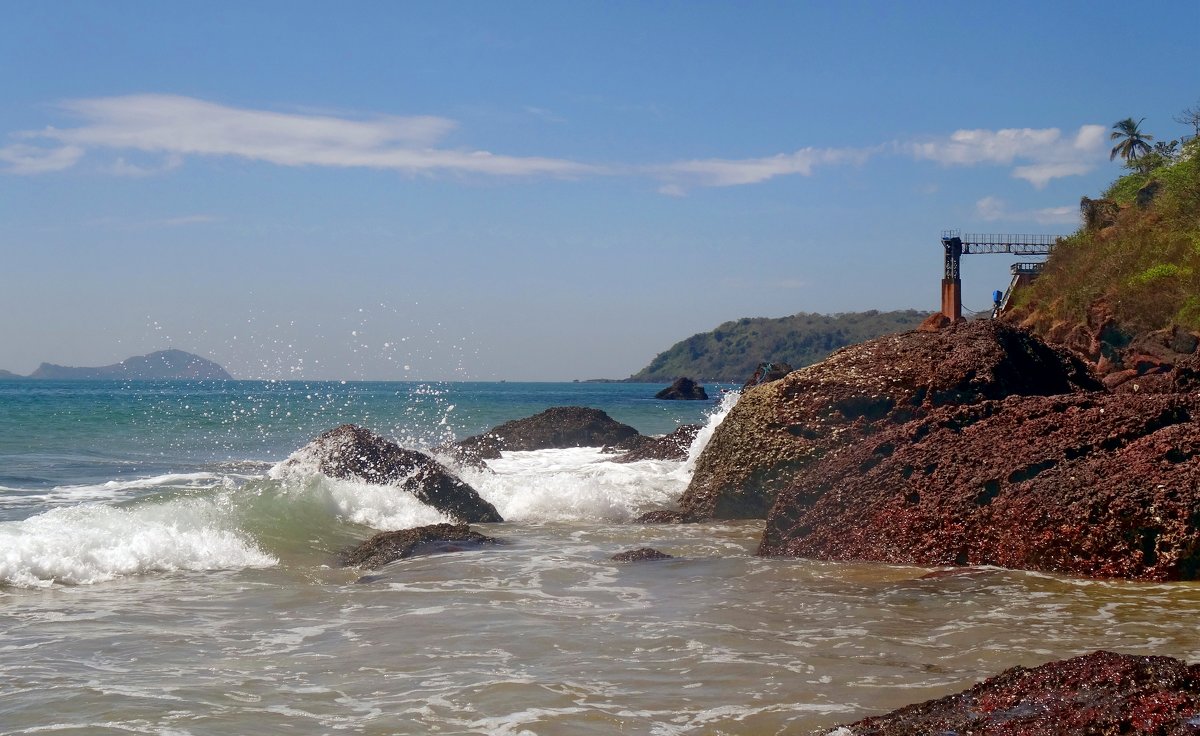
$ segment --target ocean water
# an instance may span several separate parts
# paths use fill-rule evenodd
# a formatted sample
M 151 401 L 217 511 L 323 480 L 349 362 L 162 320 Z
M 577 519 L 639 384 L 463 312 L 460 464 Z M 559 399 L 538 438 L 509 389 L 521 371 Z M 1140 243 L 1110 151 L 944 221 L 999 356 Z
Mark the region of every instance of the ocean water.
M 657 402 L 653 387 L 634 384 L 187 382 L 144 383 L 0 381 L 0 734 L 804 734 L 959 690 L 1015 664 L 1028 666 L 1101 648 L 1200 660 L 1200 585 L 1090 581 L 994 568 L 931 578 L 923 568 L 756 558 L 761 521 L 650 527 L 628 523 L 639 513 L 672 504 L 686 487 L 695 457 L 732 402 Z M 463 474 L 507 521 L 474 528 L 507 543 L 483 550 L 414 558 L 368 572 L 338 567 L 337 553 L 374 532 L 443 521 L 438 513 L 391 489 L 282 471 L 275 466 L 319 432 L 351 420 L 420 450 L 558 405 L 592 405 L 648 434 L 666 433 L 681 423 L 707 423 L 687 462 L 612 463 L 596 448 L 514 453 Z M 617 564 L 611 554 L 650 545 L 676 558 L 652 563 Z

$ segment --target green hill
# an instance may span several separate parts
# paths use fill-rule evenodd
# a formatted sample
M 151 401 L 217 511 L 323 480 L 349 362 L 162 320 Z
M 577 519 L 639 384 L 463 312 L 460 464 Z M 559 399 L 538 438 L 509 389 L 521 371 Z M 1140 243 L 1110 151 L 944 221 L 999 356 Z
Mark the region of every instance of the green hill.
M 1118 179 L 1097 199 L 1083 198 L 1081 204 L 1084 226 L 1054 249 L 1040 278 L 1017 300 L 1016 318 L 1053 339 L 1075 329 L 1096 330 L 1102 321 L 1110 325 L 1105 330 L 1130 336 L 1176 324 L 1191 330 L 1200 330 L 1200 138 L 1191 138 L 1176 155 L 1145 154 L 1126 165 L 1130 173 Z
M 803 313 L 781 318 L 746 318 L 722 324 L 712 331 L 693 335 L 656 356 L 649 365 L 629 378 L 630 382 L 668 383 L 678 377 L 687 376 L 699 381 L 741 383 L 749 379 L 760 362 L 786 362 L 797 368 L 820 361 L 838 348 L 886 334 L 915 329 L 930 313 L 913 310 L 883 312 L 871 311 L 830 315 Z

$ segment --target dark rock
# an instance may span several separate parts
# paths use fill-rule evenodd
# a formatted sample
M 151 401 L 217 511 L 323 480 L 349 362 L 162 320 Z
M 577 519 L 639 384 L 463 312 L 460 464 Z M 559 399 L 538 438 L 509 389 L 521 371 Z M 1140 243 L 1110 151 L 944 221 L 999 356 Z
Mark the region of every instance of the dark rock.
M 1155 199 L 1161 190 L 1162 182 L 1157 179 L 1153 179 L 1138 190 L 1136 194 L 1136 205 L 1140 208 L 1148 207 Z
M 648 524 L 673 524 L 696 523 L 702 520 L 689 516 L 680 511 L 674 510 L 659 509 L 644 513 L 635 520 L 635 523 Z
M 493 506 L 478 495 L 477 491 L 424 453 L 408 450 L 361 427 L 345 424 L 323 433 L 283 463 L 282 467 L 296 467 L 315 462 L 319 472 L 333 478 L 358 480 L 369 483 L 395 486 L 413 494 L 422 502 L 462 522 L 501 522 L 502 518 Z
M 823 732 L 843 736 L 912 736 L 918 734 L 957 734 L 977 736 L 1016 736 L 1042 734 L 1087 734 L 1097 736 L 1114 736 L 1118 734 L 1179 735 L 1200 733 L 1200 665 L 1189 665 L 1171 657 L 1126 655 L 1102 651 L 1054 662 L 1031 669 L 1015 667 L 957 694 L 908 707 Z
M 456 443 L 462 452 L 484 459 L 499 458 L 501 451 L 519 451 L 579 447 L 601 447 L 615 444 L 638 434 L 637 429 L 614 420 L 601 410 L 583 407 L 553 407 L 531 417 L 507 422 L 483 434 L 471 437 Z
M 627 463 L 644 460 L 666 460 L 681 461 L 686 459 L 692 443 L 702 426 L 697 424 L 682 425 L 669 434 L 659 437 L 651 438 L 640 436 L 641 440 L 636 446 L 620 456 L 613 458 L 613 462 Z
M 698 460 L 695 473 L 679 504 L 684 515 L 692 519 L 764 518 L 779 491 L 790 486 L 797 474 L 831 452 L 948 405 L 971 404 L 1012 395 L 1048 395 L 1103 389 L 1079 358 L 1046 345 L 1027 331 L 991 319 L 955 324 L 934 332 L 915 331 L 879 338 L 839 350 L 823 362 L 791 372 L 780 380 L 748 389 L 718 428 Z
M 686 377 L 680 377 L 675 380 L 672 385 L 660 391 L 655 395 L 655 399 L 666 400 L 708 400 L 708 396 L 703 386 L 696 383 L 693 379 Z
M 968 405 L 942 407 L 902 426 L 884 427 L 852 444 L 832 449 L 793 478 L 790 486 L 780 493 L 768 517 L 759 554 L 936 566 L 991 565 L 1095 577 L 1115 577 L 1148 580 L 1187 580 L 1200 578 L 1200 396 L 1193 394 L 1093 394 L 1017 397 Z
M 383 532 L 375 535 L 343 555 L 343 564 L 348 567 L 377 568 L 396 560 L 421 555 L 461 551 L 478 548 L 484 545 L 497 544 L 497 540 L 470 530 L 466 524 L 455 525 L 444 523 L 403 530 Z
M 1085 196 L 1081 199 L 1080 208 L 1085 230 L 1092 231 L 1101 230 L 1115 224 L 1121 208 L 1114 200 L 1106 199 L 1091 199 Z
M 743 385 L 743 390 L 762 384 L 772 382 L 781 379 L 794 370 L 790 364 L 783 362 L 764 362 L 759 364 L 754 373 Z
M 672 555 L 666 554 L 652 548 L 640 548 L 638 549 L 621 552 L 614 555 L 609 559 L 618 562 L 635 562 L 657 560 L 674 559 Z

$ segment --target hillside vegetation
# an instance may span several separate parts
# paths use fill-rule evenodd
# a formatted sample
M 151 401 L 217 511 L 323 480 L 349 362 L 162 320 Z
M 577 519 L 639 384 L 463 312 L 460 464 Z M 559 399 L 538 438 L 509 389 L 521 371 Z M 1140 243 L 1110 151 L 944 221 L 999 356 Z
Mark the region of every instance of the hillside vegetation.
M 1080 230 L 1062 242 L 1048 259 L 1042 276 L 1016 301 L 1017 315 L 1040 332 L 1052 333 L 1070 325 L 1086 325 L 1100 314 L 1110 315 L 1121 332 L 1130 335 L 1175 325 L 1200 332 L 1200 139 L 1192 138 L 1175 154 L 1147 153 L 1126 162 L 1129 173 L 1115 181 L 1098 199 L 1083 198 L 1081 205 L 1084 224 Z
M 871 311 L 830 315 L 803 313 L 781 318 L 745 318 L 724 323 L 709 332 L 699 333 L 679 342 L 654 358 L 648 366 L 629 378 L 631 382 L 667 383 L 682 375 L 699 381 L 741 383 L 747 380 L 761 362 L 786 362 L 797 368 L 820 361 L 839 348 L 883 335 L 916 328 L 930 313 L 913 310 L 883 312 Z

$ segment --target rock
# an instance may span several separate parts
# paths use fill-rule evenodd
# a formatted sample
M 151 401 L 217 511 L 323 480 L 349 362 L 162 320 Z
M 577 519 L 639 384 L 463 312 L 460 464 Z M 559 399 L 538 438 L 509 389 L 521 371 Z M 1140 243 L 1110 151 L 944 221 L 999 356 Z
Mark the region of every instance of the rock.
M 698 459 L 695 473 L 679 504 L 684 516 L 696 519 L 764 518 L 774 502 L 776 493 L 792 484 L 795 475 L 832 451 L 946 405 L 969 404 L 1011 395 L 1048 395 L 1103 388 L 1077 357 L 1050 347 L 1023 330 L 992 319 L 959 323 L 934 332 L 913 331 L 879 338 L 838 350 L 823 362 L 791 372 L 781 380 L 747 389 L 719 427 Z
M 583 407 L 553 407 L 534 416 L 504 423 L 483 434 L 468 438 L 456 443 L 461 452 L 487 459 L 499 458 L 501 451 L 519 451 L 579 447 L 601 447 L 618 443 L 625 439 L 639 434 L 635 428 L 614 420 L 601 410 Z
M 709 398 L 703 386 L 696 383 L 693 379 L 686 377 L 680 377 L 675 380 L 672 385 L 660 391 L 655 395 L 655 399 L 666 400 L 708 400 Z
M 325 432 L 278 466 L 282 472 L 315 465 L 315 470 L 333 478 L 358 480 L 363 482 L 395 486 L 413 494 L 422 502 L 461 522 L 499 522 L 503 519 L 491 504 L 479 496 L 476 490 L 425 454 L 406 449 L 363 428 L 352 424 L 345 424 Z
M 658 560 L 675 559 L 672 555 L 666 554 L 652 548 L 640 548 L 638 549 L 621 552 L 614 555 L 609 559 L 618 562 L 634 562 Z
M 951 319 L 939 311 L 926 318 L 917 328 L 918 331 L 929 332 L 934 332 L 949 326 L 954 322 Z
M 1200 665 L 1189 665 L 1171 657 L 1127 655 L 1102 651 L 1054 662 L 1031 669 L 1015 667 L 957 694 L 907 707 L 831 730 L 821 730 L 830 736 L 911 736 L 917 734 L 970 734 L 974 736 L 1015 736 L 1023 734 L 1090 734 L 1098 736 L 1125 734 L 1185 735 L 1200 732 Z
M 834 450 L 793 477 L 791 486 L 780 493 L 767 519 L 759 554 L 844 561 L 861 560 L 928 566 L 990 565 L 1091 577 L 1190 581 L 1200 574 L 1200 395 L 1095 394 L 1014 397 L 964 406 L 945 406 L 902 426 L 889 427 Z
M 403 530 L 383 532 L 375 535 L 343 555 L 343 566 L 370 569 L 381 567 L 393 561 L 419 555 L 461 551 L 478 548 L 484 545 L 497 544 L 499 540 L 471 531 L 466 524 L 448 524 L 444 523 Z
M 640 440 L 636 446 L 623 454 L 613 458 L 613 462 L 626 463 L 644 460 L 668 460 L 679 461 L 686 460 L 692 443 L 702 426 L 697 424 L 682 425 L 669 434 L 659 437 L 644 437 L 639 435 Z
M 790 364 L 783 362 L 764 362 L 759 364 L 754 373 L 743 385 L 743 390 L 765 383 L 773 382 L 782 378 L 794 370 Z
M 635 520 L 635 523 L 646 524 L 673 524 L 696 523 L 703 520 L 689 516 L 678 510 L 659 509 L 644 513 Z

